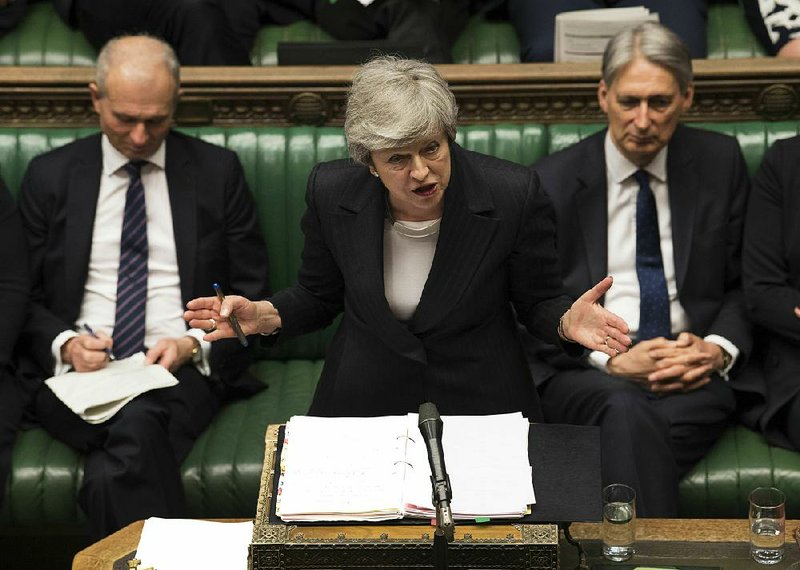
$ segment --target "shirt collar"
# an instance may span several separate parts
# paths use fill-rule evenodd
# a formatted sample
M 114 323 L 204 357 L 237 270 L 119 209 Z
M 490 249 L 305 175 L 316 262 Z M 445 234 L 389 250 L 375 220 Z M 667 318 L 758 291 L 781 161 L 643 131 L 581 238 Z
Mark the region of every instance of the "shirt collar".
M 107 136 L 103 133 L 101 144 L 103 159 L 103 171 L 106 176 L 112 176 L 127 163 L 131 161 L 113 146 Z M 147 162 L 154 165 L 163 170 L 165 166 L 165 141 L 162 142 L 155 153 L 146 159 Z
M 611 138 L 610 130 L 606 135 L 604 145 L 606 164 L 611 181 L 617 184 L 621 184 L 635 173 L 640 168 L 624 156 L 616 146 Z M 646 171 L 654 178 L 661 182 L 666 183 L 667 179 L 666 165 L 668 145 L 665 145 L 657 154 L 651 162 L 642 169 Z

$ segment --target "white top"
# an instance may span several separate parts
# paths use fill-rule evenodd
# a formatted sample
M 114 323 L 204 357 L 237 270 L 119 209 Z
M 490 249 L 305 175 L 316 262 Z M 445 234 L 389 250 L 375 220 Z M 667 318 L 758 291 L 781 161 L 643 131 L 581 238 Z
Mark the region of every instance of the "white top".
M 416 222 L 409 221 L 393 222 L 387 218 L 384 225 L 384 281 L 385 297 L 394 316 L 401 321 L 409 321 L 413 315 L 418 304 L 433 261 L 439 234 L 439 219 L 435 220 Z
M 635 337 L 639 327 L 639 284 L 636 269 L 636 204 L 639 187 L 633 175 L 640 168 L 620 153 L 608 132 L 605 139 L 605 151 L 607 182 L 607 208 L 608 220 L 607 265 L 608 274 L 613 276 L 615 282 L 605 296 L 604 306 L 625 320 L 630 328 L 630 335 Z M 673 335 L 689 330 L 690 321 L 678 298 L 671 225 L 671 215 L 667 174 L 667 149 L 666 145 L 644 169 L 650 176 L 650 186 L 656 202 L 663 265 L 670 304 L 671 330 Z M 728 340 L 718 335 L 707 335 L 704 340 L 717 344 L 732 356 L 731 368 L 739 353 L 738 348 Z M 605 371 L 609 355 L 594 350 L 589 357 L 590 364 Z
M 165 144 L 163 143 L 141 168 L 141 177 L 145 193 L 148 241 L 148 276 L 145 324 L 145 346 L 152 347 L 162 338 L 178 338 L 189 335 L 200 340 L 204 362 L 197 367 L 202 374 L 210 374 L 207 359 L 211 344 L 201 339 L 205 332 L 198 329 L 187 330 L 184 319 L 172 218 L 165 169 Z M 102 331 L 111 336 L 114 327 L 121 234 L 129 176 L 123 167 L 129 160 L 112 145 L 104 134 L 101 142 L 103 164 L 92 237 L 92 245 L 85 291 L 76 325 L 78 331 L 85 322 L 96 332 Z M 73 330 L 65 330 L 56 337 L 51 346 L 56 365 L 54 373 L 58 375 L 68 371 L 70 367 L 61 362 L 61 348 L 66 341 L 78 334 Z

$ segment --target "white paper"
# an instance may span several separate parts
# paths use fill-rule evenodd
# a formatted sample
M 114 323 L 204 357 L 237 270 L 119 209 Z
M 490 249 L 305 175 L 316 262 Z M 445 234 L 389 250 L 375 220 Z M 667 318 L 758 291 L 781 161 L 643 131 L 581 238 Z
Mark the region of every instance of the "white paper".
M 73 372 L 49 378 L 45 382 L 59 399 L 75 413 L 89 423 L 95 424 L 105 422 L 127 403 L 137 396 L 150 390 L 174 386 L 179 382 L 168 370 L 157 364 L 146 365 L 144 353 L 138 353 L 128 358 L 109 362 L 103 369 L 91 372 Z
M 281 470 L 275 511 L 284 521 L 389 520 L 405 516 L 428 518 L 435 516 L 431 495 L 430 470 L 426 447 L 419 432 L 417 414 L 366 418 L 327 418 L 295 416 L 288 422 L 281 457 Z M 451 506 L 454 517 L 463 520 L 481 517 L 498 518 L 521 518 L 535 501 L 531 469 L 528 458 L 528 421 L 519 413 L 488 416 L 443 416 L 442 444 L 453 495 Z
M 555 62 L 576 61 L 600 61 L 609 39 L 623 29 L 647 21 L 659 22 L 659 15 L 642 6 L 627 8 L 610 8 L 570 11 L 557 14 L 555 20 L 554 49 L 554 58 Z
M 135 557 L 141 561 L 140 568 L 152 567 L 158 570 L 247 570 L 248 547 L 252 540 L 253 528 L 253 521 L 235 523 L 180 519 L 167 519 L 152 517 L 145 521 Z

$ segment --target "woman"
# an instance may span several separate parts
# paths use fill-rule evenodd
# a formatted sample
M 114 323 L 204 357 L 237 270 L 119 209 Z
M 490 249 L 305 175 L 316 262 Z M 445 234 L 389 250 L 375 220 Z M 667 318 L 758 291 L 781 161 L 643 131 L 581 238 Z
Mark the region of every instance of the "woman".
M 0 312 L 3 316 L 3 325 L 0 329 L 0 502 L 2 504 L 6 478 L 10 465 L 11 451 L 28 397 L 19 382 L 12 365 L 12 352 L 24 323 L 29 295 L 29 282 L 27 256 L 22 226 L 15 203 L 4 182 L 0 179 Z
M 797 184 L 800 179 L 800 137 L 795 136 L 789 139 L 777 141 L 765 154 L 761 167 L 754 178 L 748 206 L 743 245 L 743 283 L 748 310 L 753 321 L 761 330 L 755 336 L 759 342 L 760 372 L 765 383 L 766 406 L 761 410 L 758 406 L 750 413 L 762 411 L 757 427 L 761 428 L 771 443 L 800 450 L 800 189 Z
M 212 330 L 205 338 L 211 341 L 234 335 L 226 316 L 235 314 L 245 333 L 296 335 L 320 329 L 343 311 L 344 317 L 331 345 L 310 411 L 314 415 L 371 416 L 415 412 L 421 402 L 433 401 L 443 414 L 487 414 L 520 410 L 533 420 L 541 420 L 540 405 L 516 331 L 516 318 L 538 337 L 580 354 L 578 343 L 613 355 L 630 345 L 625 322 L 595 303 L 612 284 L 608 277 L 571 306 L 562 291 L 555 246 L 552 212 L 535 175 L 521 166 L 461 149 L 454 143 L 457 108 L 453 94 L 431 64 L 385 57 L 368 62 L 356 72 L 348 100 L 345 129 L 351 159 L 320 164 L 311 172 L 306 196 L 307 210 L 301 222 L 306 241 L 297 283 L 266 301 L 255 302 L 231 296 L 221 305 L 214 297 L 192 300 L 185 315 L 191 325 Z

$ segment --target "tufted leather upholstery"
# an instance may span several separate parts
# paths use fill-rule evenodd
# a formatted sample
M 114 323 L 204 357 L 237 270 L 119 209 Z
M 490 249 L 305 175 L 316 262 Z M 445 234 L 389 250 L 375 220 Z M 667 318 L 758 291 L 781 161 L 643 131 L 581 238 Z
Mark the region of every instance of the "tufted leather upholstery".
M 68 28 L 58 17 L 49 2 L 39 1 L 30 3 L 28 14 L 18 28 L 0 38 L 0 65 L 52 66 L 57 65 L 92 65 L 96 54 L 80 32 Z M 519 63 L 519 43 L 511 23 L 488 21 L 479 15 L 472 18 L 467 27 L 455 43 L 453 53 L 454 63 Z M 742 12 L 736 0 L 712 0 L 708 16 L 708 58 L 713 59 L 760 56 L 765 54 L 747 26 Z M 277 42 L 282 41 L 335 41 L 311 22 L 302 21 L 286 26 L 265 26 L 258 33 L 251 56 L 252 64 L 259 66 L 277 64 Z
M 254 516 L 263 451 L 263 436 L 266 425 L 286 421 L 291 415 L 305 413 L 319 375 L 330 330 L 288 342 L 264 355 L 253 370 L 270 388 L 249 399 L 228 404 L 196 443 L 183 465 L 183 480 L 192 517 L 245 517 Z M 255 196 L 270 255 L 272 285 L 279 289 L 292 282 L 299 262 L 302 238 L 299 226 L 307 175 L 315 162 L 345 156 L 345 141 L 340 128 L 291 127 L 287 128 L 200 128 L 186 131 L 239 153 L 249 185 Z M 756 484 L 777 484 L 789 493 L 800 492 L 800 454 L 767 446 L 760 437 L 739 426 L 730 429 L 707 457 L 681 483 L 681 508 L 684 516 L 746 517 L 744 496 Z M 12 473 L 0 512 L 0 527 L 76 527 L 85 519 L 75 500 L 82 475 L 82 457 L 38 428 L 21 432 L 14 449 Z M 474 125 L 458 129 L 458 142 L 468 148 L 526 164 L 594 132 L 603 125 L 530 125 Z M 5 129 L 0 129 L 0 172 L 12 190 L 16 192 L 28 161 L 36 154 L 90 133 L 92 129 Z M 751 171 L 757 166 L 767 145 L 777 138 L 793 135 L 799 130 L 796 123 L 723 123 L 708 126 L 736 135 L 742 145 Z M 800 504 L 789 504 L 789 517 L 800 517 Z

